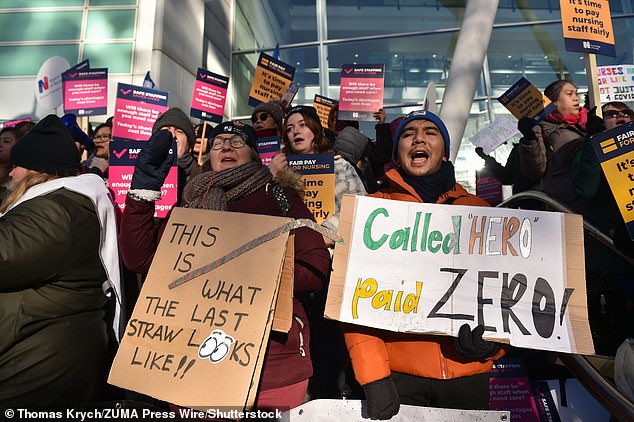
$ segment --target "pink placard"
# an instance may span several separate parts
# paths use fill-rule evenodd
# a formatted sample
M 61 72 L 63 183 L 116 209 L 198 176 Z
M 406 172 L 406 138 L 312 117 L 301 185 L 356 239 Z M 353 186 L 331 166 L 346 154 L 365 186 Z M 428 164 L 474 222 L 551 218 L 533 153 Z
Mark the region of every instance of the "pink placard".
M 108 69 L 89 69 L 87 70 L 70 70 L 62 74 L 63 86 L 63 101 L 65 113 L 71 113 L 79 116 L 98 115 L 103 115 L 107 114 L 108 91 Z
M 115 203 L 122 213 L 125 209 L 125 201 L 128 190 L 129 191 L 132 178 L 135 169 L 134 164 L 142 147 L 145 142 L 121 141 L 113 140 L 110 144 L 110 152 L 108 184 L 114 198 Z M 177 201 L 177 190 L 178 170 L 175 162 L 170 170 L 166 179 L 161 189 L 161 199 L 155 202 L 155 210 L 154 217 L 158 218 L 162 218 L 166 217 L 169 211 Z
M 227 93 L 228 78 L 208 71 L 200 67 L 197 72 L 197 77 L 194 85 L 190 115 L 193 117 L 218 123 L 222 121 Z
M 375 120 L 373 114 L 381 108 L 383 103 L 384 81 L 384 69 L 383 65 L 343 65 L 342 70 L 340 84 L 339 115 L 339 119 L 344 120 Z
M 168 109 L 167 104 L 167 92 L 136 86 L 119 83 L 117 91 L 117 99 L 116 99 L 112 133 L 113 139 L 136 141 L 147 141 L 151 135 L 152 126 L 159 115 Z

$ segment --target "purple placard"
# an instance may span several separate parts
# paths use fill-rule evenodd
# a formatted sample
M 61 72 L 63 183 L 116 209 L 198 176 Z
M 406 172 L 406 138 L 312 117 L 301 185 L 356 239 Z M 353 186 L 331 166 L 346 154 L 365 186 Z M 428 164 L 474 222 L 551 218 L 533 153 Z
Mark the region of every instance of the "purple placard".
M 533 422 L 538 420 L 530 382 L 527 376 L 522 360 L 518 358 L 502 358 L 494 362 L 490 374 L 490 410 L 505 410 L 510 411 L 512 422 Z
M 190 116 L 204 120 L 220 123 L 223 118 L 229 78 L 208 71 L 203 68 L 198 68 L 192 96 L 192 105 L 190 111 Z
M 74 70 L 78 65 L 62 74 L 62 79 L 63 101 L 65 113 L 71 113 L 79 116 L 102 115 L 107 114 L 108 90 L 108 68 L 94 69 Z
M 273 136 L 269 137 L 263 137 L 257 139 L 257 148 L 259 155 L 262 160 L 263 164 L 268 165 L 271 161 L 274 156 L 280 151 L 281 147 L 281 140 L 279 136 Z
M 159 115 L 168 109 L 168 94 L 167 92 L 154 89 L 120 83 L 118 83 L 117 94 L 113 124 L 112 135 L 113 139 L 135 141 L 147 141 L 150 137 L 153 124 Z
M 126 195 L 129 189 L 133 174 L 137 157 L 145 142 L 139 141 L 112 140 L 109 145 L 110 150 L 109 163 L 108 185 L 112 193 L 115 203 L 121 212 L 124 212 Z M 154 216 L 158 218 L 162 218 L 166 217 L 169 211 L 177 201 L 177 164 L 175 150 L 176 152 L 176 141 L 174 140 L 170 152 L 173 156 L 174 160 L 167 177 L 161 189 L 162 195 L 160 200 L 155 202 L 155 211 Z

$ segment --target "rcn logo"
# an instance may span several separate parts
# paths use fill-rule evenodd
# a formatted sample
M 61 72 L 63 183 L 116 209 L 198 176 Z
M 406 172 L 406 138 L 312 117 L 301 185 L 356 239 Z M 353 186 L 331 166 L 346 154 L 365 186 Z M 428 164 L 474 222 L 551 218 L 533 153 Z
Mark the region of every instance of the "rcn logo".
M 49 81 L 47 76 L 44 76 L 43 79 L 38 80 L 38 87 L 39 93 L 43 93 L 45 91 L 49 89 Z
M 591 47 L 590 42 L 588 41 L 583 41 L 583 48 L 590 49 Z

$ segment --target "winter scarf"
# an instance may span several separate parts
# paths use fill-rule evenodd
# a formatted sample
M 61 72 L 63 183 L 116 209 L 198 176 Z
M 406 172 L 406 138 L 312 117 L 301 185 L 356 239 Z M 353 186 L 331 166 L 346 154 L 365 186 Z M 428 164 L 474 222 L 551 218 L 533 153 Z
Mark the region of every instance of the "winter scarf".
M 579 114 L 562 114 L 556 111 L 547 116 L 545 120 L 552 123 L 565 123 L 573 126 L 577 126 L 581 128 L 585 131 L 587 121 L 588 111 L 585 107 L 581 107 Z
M 251 194 L 272 181 L 272 176 L 267 166 L 257 162 L 250 162 L 239 166 L 216 172 L 207 172 L 194 177 L 185 187 L 183 195 L 184 206 L 191 208 L 200 208 L 213 210 L 224 211 L 228 209 L 227 203 Z
M 454 167 L 450 161 L 443 161 L 440 170 L 432 175 L 424 176 L 413 176 L 406 174 L 399 166 L 398 170 L 404 181 L 414 188 L 414 190 L 418 193 L 425 203 L 435 203 L 442 194 L 450 190 L 455 188 L 456 183 Z

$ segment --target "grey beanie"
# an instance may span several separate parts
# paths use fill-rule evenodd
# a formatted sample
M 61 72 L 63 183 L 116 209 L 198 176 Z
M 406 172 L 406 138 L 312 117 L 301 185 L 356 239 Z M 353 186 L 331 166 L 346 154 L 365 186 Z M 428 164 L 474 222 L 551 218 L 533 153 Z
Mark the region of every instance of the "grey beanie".
M 252 119 L 260 112 L 265 112 L 272 116 L 274 120 L 277 127 L 281 128 L 284 115 L 283 109 L 279 100 L 269 100 L 268 102 L 262 103 L 255 107 L 251 115 Z
M 350 126 L 347 126 L 340 131 L 337 136 L 334 143 L 333 149 L 346 160 L 356 165 L 357 162 L 362 158 L 369 143 L 369 138 L 355 128 Z
M 173 126 L 184 131 L 187 137 L 190 148 L 194 147 L 196 138 L 193 124 L 187 115 L 179 108 L 171 108 L 159 115 L 152 128 L 152 133 L 153 135 L 163 127 L 168 126 Z

